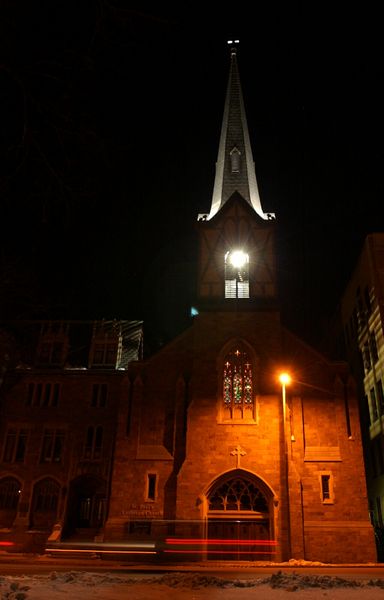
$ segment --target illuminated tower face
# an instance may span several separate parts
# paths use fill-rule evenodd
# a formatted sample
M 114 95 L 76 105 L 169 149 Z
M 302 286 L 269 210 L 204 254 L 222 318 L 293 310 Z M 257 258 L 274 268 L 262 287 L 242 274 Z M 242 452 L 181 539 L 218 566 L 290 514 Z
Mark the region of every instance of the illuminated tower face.
M 198 293 L 201 309 L 204 302 L 221 301 L 229 303 L 235 299 L 245 301 L 255 299 L 271 300 L 276 298 L 274 232 L 274 215 L 265 213 L 262 208 L 258 190 L 237 64 L 236 48 L 231 48 L 230 71 L 219 146 L 214 187 L 210 213 L 199 216 L 200 250 Z
M 200 244 L 198 287 L 198 294 L 201 309 L 205 303 L 222 302 L 229 305 L 236 300 L 243 302 L 261 299 L 264 303 L 276 300 L 276 277 L 274 235 L 274 221 L 263 221 L 240 195 L 235 194 L 225 204 L 215 217 L 209 220 L 199 222 Z

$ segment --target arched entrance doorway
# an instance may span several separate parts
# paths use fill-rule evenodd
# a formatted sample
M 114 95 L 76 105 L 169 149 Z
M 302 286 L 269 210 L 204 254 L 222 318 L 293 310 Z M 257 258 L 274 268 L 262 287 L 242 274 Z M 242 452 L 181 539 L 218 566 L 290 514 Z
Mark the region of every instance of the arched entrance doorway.
M 34 485 L 33 492 L 29 526 L 32 528 L 49 531 L 51 530 L 57 519 L 57 513 L 61 488 L 58 482 L 51 478 L 47 477 L 39 481 Z
M 212 484 L 207 494 L 207 559 L 226 560 L 274 560 L 276 545 L 274 537 L 273 512 L 273 492 L 264 482 L 248 472 L 238 469 L 221 477 Z
M 106 481 L 93 475 L 85 475 L 77 478 L 71 482 L 69 492 L 65 530 L 64 536 L 71 536 L 75 534 L 81 534 L 85 538 L 90 539 L 94 537 L 100 528 L 104 525 L 106 509 Z
M 21 484 L 15 477 L 5 477 L 0 480 L 0 528 L 11 528 L 17 513 L 21 490 Z

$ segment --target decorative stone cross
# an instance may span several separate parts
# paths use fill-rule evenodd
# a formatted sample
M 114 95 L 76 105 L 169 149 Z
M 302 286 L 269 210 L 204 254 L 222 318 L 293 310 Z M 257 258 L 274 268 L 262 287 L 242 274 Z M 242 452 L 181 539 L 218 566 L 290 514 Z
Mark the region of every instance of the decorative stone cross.
M 236 456 L 236 468 L 240 468 L 240 462 L 241 456 L 243 456 L 247 454 L 245 450 L 240 447 L 242 446 L 238 445 L 237 445 L 234 450 L 233 450 L 229 453 L 234 456 Z

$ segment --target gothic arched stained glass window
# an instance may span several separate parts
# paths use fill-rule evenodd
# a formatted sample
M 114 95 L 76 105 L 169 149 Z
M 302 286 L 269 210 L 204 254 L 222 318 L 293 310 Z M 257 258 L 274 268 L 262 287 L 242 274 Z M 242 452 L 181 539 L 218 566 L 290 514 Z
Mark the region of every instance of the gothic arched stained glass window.
M 257 512 L 268 513 L 268 505 L 267 500 L 262 492 L 256 487 L 254 483 L 242 477 L 234 477 L 215 487 L 208 496 L 209 508 L 210 511 L 253 511 Z
M 248 355 L 241 346 L 236 346 L 232 351 L 227 354 L 224 361 L 223 382 L 223 396 L 224 406 L 231 409 L 231 414 L 236 407 L 242 411 L 248 407 L 252 409 L 253 402 L 252 367 Z

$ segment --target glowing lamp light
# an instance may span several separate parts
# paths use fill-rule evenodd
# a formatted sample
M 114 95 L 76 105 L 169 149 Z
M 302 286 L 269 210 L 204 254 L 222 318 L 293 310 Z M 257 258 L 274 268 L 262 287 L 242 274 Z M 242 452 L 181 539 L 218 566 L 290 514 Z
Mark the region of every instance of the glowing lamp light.
M 282 385 L 289 385 L 291 382 L 291 377 L 288 373 L 284 372 L 279 375 L 279 380 Z
M 230 257 L 230 261 L 233 267 L 237 268 L 241 268 L 242 267 L 247 263 L 248 259 L 248 255 L 241 250 L 236 250 L 231 253 Z

